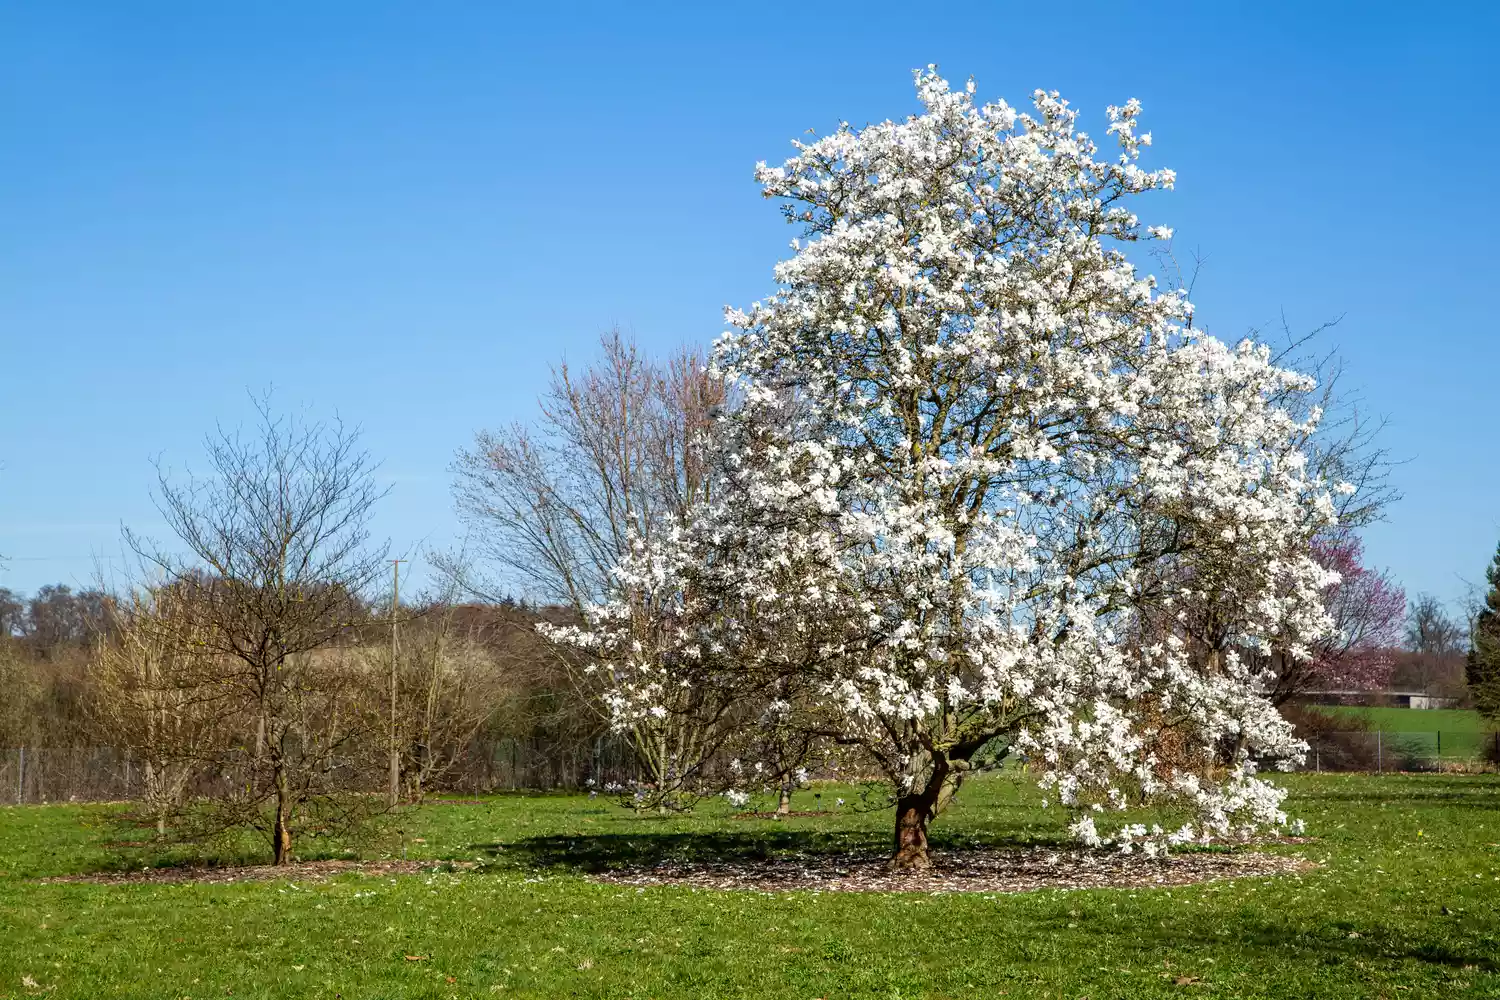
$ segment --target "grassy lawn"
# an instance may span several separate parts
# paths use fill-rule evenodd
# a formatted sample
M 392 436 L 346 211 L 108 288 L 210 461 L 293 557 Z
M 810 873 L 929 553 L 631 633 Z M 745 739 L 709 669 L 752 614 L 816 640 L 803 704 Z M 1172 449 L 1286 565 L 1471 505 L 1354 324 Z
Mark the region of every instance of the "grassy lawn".
M 562 862 L 571 857 L 704 851 L 759 854 L 885 844 L 889 815 L 851 811 L 779 822 L 736 819 L 718 802 L 687 818 L 641 818 L 604 801 L 574 796 L 507 796 L 466 805 L 434 805 L 400 815 L 396 825 L 359 848 L 364 853 L 485 862 L 478 871 L 375 878 L 347 874 L 322 882 L 118 885 L 42 883 L 39 877 L 162 861 L 158 855 L 125 856 L 102 845 L 122 836 L 111 806 L 0 807 L 0 997 L 266 997 L 375 998 L 440 997 L 845 998 L 1427 997 L 1500 995 L 1500 777 L 1298 775 L 1286 777 L 1313 842 L 1277 847 L 1323 865 L 1298 876 L 1152 890 L 1045 891 L 1012 895 L 849 894 L 725 892 L 658 887 L 640 890 L 590 881 Z M 1061 816 L 1041 810 L 1030 789 L 1001 775 L 972 783 L 935 829 L 939 845 L 1045 843 L 1060 836 Z M 795 808 L 813 809 L 846 792 L 825 788 L 819 801 L 802 792 Z
M 1335 715 L 1345 715 L 1362 719 L 1374 730 L 1385 732 L 1389 750 L 1397 757 L 1403 754 L 1426 759 L 1440 757 L 1450 760 L 1468 760 L 1476 758 L 1496 740 L 1494 724 L 1483 719 L 1474 710 L 1454 709 L 1414 709 L 1395 707 L 1330 706 L 1320 709 Z
M 1444 733 L 1469 734 L 1493 731 L 1493 725 L 1482 720 L 1477 711 L 1466 709 L 1416 709 L 1392 707 L 1327 706 L 1320 709 L 1335 715 L 1341 714 L 1363 718 L 1372 728 L 1390 732 L 1413 733 L 1439 731 Z

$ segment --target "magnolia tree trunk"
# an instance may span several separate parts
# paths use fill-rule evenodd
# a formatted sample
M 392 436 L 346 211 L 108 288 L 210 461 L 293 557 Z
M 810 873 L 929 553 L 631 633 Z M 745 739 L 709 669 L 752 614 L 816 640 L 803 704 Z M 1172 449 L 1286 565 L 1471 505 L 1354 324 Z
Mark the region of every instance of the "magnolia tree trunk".
M 920 794 L 901 796 L 897 798 L 894 852 L 890 867 L 898 869 L 916 869 L 929 867 L 931 863 L 928 846 L 927 827 L 933 817 L 931 800 L 925 790 Z
M 945 808 L 959 788 L 969 762 L 963 760 L 939 761 L 920 790 L 897 796 L 894 851 L 890 864 L 891 868 L 899 870 L 912 870 L 928 868 L 932 864 L 928 841 L 928 825 Z
M 791 807 L 792 779 L 788 778 L 783 780 L 780 787 L 780 792 L 777 810 L 777 815 L 789 815 Z

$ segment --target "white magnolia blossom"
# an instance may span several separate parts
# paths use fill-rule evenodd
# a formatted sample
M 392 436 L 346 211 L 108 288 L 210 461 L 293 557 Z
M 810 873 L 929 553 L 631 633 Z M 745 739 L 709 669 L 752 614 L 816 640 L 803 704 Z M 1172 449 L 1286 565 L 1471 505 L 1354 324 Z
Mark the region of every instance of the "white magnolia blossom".
M 677 690 L 717 691 L 718 718 L 757 718 L 789 689 L 818 708 L 817 727 L 885 772 L 925 829 L 983 745 L 996 740 L 1028 761 L 1051 796 L 1082 813 L 1072 831 L 1084 843 L 1163 846 L 1281 823 L 1281 792 L 1256 777 L 1259 766 L 1295 762 L 1305 749 L 1264 696 L 1253 650 L 1300 656 L 1330 626 L 1319 595 L 1330 580 L 1309 554 L 1308 538 L 1334 521 L 1334 503 L 1295 444 L 1311 431 L 1272 401 L 1314 387 L 1300 374 L 1273 366 L 1265 346 L 1222 343 L 1188 322 L 1190 303 L 1134 269 L 1124 251 L 1136 239 L 1171 237 L 1164 226 L 1144 230 L 1130 206 L 1138 194 L 1173 187 L 1173 172 L 1140 167 L 1139 103 L 1108 109 L 1118 156 L 1104 157 L 1057 93 L 1036 92 L 1029 114 L 1001 102 L 982 105 L 929 70 L 916 76 L 923 113 L 802 143 L 782 167 L 758 166 L 757 181 L 807 233 L 775 271 L 776 293 L 746 310 L 731 310 L 711 363 L 738 403 L 719 416 L 708 443 L 724 473 L 714 497 L 617 567 L 627 597 L 590 610 L 585 626 L 556 633 L 589 651 L 609 673 L 608 708 L 622 726 L 666 713 Z M 1169 834 L 1132 825 L 1104 838 L 1088 808 L 1121 809 L 1148 798 L 1191 805 L 1197 821 Z

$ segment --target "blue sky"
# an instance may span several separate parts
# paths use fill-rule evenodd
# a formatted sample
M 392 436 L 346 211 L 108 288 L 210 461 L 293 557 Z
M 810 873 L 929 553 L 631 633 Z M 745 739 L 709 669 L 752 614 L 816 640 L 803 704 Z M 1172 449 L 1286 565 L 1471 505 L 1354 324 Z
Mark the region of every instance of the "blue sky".
M 1149 162 L 1178 170 L 1179 189 L 1152 202 L 1152 218 L 1209 258 L 1195 293 L 1201 323 L 1227 339 L 1286 320 L 1296 329 L 1344 316 L 1332 338 L 1371 409 L 1390 418 L 1385 444 L 1408 461 L 1396 473 L 1405 498 L 1367 537 L 1368 556 L 1407 585 L 1454 600 L 1480 575 L 1500 535 L 1500 466 L 1491 439 L 1500 357 L 1491 293 L 1500 283 L 1488 217 L 1496 188 L 1497 4 L 912 5 L 337 3 L 171 4 L 0 3 L 0 360 L 0 585 L 28 591 L 51 580 L 87 585 L 99 557 L 118 556 L 120 524 L 153 530 L 153 456 L 179 468 L 197 458 L 204 432 L 251 416 L 247 392 L 274 386 L 278 403 L 359 423 L 392 491 L 376 527 L 401 550 L 455 538 L 447 465 L 477 429 L 529 416 L 552 360 L 587 358 L 600 332 L 617 323 L 653 349 L 717 336 L 724 304 L 744 305 L 771 289 L 770 268 L 793 235 L 750 180 L 756 160 L 780 160 L 803 132 L 912 112 L 911 69 L 935 62 L 951 78 L 975 77 L 981 97 L 1022 103 L 1033 88 L 1059 89 L 1101 133 L 1104 106 L 1138 96 L 1156 143 Z

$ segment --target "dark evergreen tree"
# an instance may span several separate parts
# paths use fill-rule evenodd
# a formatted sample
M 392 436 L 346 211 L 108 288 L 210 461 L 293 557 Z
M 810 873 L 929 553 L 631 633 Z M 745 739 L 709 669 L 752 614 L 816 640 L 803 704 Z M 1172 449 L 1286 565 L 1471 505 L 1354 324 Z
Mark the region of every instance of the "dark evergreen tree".
M 1488 588 L 1483 607 L 1474 619 L 1466 668 L 1467 683 L 1476 707 L 1483 716 L 1491 719 L 1500 718 L 1500 547 L 1486 573 Z

